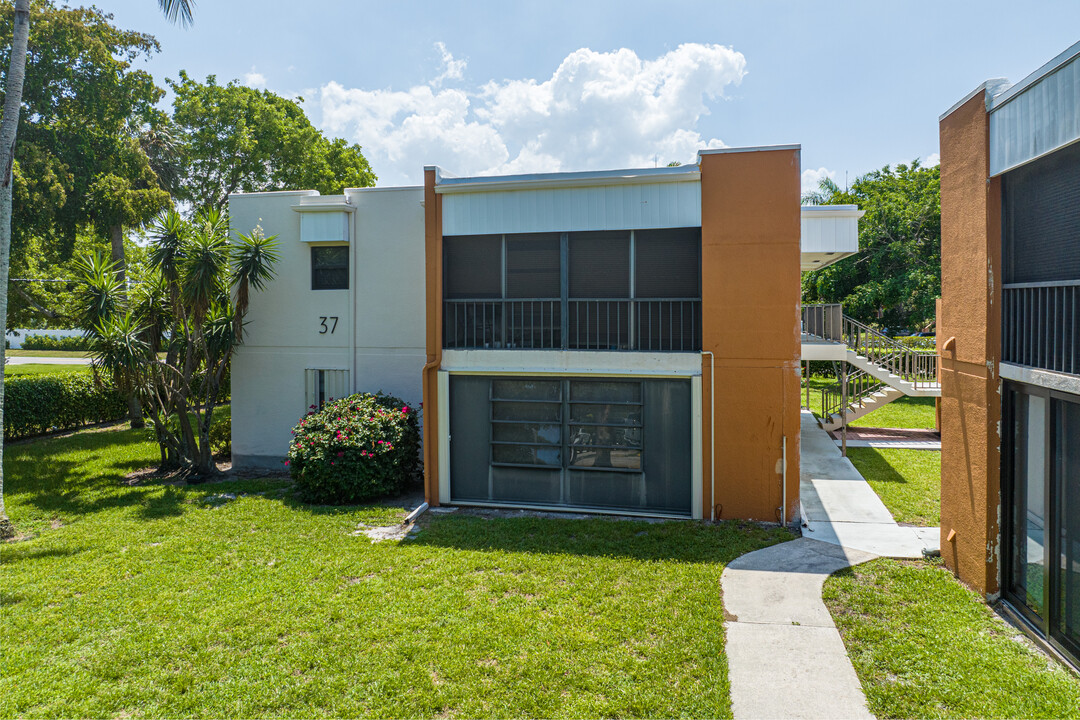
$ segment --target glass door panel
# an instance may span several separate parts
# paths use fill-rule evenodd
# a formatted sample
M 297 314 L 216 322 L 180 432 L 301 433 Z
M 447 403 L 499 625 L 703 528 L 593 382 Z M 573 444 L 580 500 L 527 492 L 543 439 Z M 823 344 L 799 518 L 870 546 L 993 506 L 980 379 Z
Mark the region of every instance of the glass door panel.
M 1009 588 L 1017 600 L 1035 615 L 1043 617 L 1045 613 L 1046 590 L 1045 585 L 1045 540 L 1046 420 L 1047 398 L 1040 396 L 1013 392 L 1012 482 L 1010 522 L 1011 560 Z
M 1056 623 L 1051 632 L 1075 654 L 1080 654 L 1080 404 L 1055 400 L 1056 443 L 1056 481 L 1055 504 L 1058 510 L 1058 559 L 1055 570 L 1058 574 L 1056 584 L 1057 594 Z

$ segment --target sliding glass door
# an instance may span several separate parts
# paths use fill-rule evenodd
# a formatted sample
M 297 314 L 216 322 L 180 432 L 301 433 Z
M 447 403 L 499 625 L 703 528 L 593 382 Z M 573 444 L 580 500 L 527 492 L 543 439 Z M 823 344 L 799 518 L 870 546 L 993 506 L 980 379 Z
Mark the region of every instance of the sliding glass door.
M 1004 527 L 1004 596 L 1029 622 L 1060 649 L 1075 659 L 1080 658 L 1080 397 L 1016 383 L 1006 383 L 1004 399 L 1003 494 L 1005 500 Z

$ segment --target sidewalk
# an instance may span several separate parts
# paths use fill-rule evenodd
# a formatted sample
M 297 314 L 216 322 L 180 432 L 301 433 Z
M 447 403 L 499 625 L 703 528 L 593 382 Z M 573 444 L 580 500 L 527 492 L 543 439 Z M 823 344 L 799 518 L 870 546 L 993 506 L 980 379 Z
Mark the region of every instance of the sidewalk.
M 64 365 L 78 364 L 79 365 L 88 365 L 92 362 L 90 358 L 80 357 L 51 357 L 21 356 L 17 357 L 5 356 L 6 364 L 10 365 L 33 364 Z
M 854 427 L 849 426 L 847 434 L 847 447 L 859 447 L 911 449 L 940 450 L 941 446 L 940 434 L 932 430 L 891 428 Z M 841 432 L 837 430 L 830 433 L 838 447 L 841 443 Z
M 830 573 L 881 556 L 921 559 L 923 550 L 938 547 L 939 529 L 899 527 L 882 502 L 809 412 L 803 412 L 801 434 L 801 501 L 805 537 L 739 556 L 724 569 L 721 581 L 724 596 L 726 641 L 733 713 L 737 720 L 756 718 L 871 718 L 862 689 L 833 620 L 821 598 L 822 587 Z

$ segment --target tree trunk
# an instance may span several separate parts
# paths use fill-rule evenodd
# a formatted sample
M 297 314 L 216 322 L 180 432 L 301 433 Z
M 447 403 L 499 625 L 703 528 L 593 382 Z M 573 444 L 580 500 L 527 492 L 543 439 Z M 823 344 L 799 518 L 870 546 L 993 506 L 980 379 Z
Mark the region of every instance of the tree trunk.
M 116 272 L 122 284 L 126 284 L 126 255 L 124 245 L 124 234 L 122 225 L 118 224 L 110 227 L 111 253 L 111 260 L 116 264 Z M 131 428 L 145 428 L 145 421 L 141 404 L 135 391 L 131 390 L 126 398 L 128 409 L 128 415 Z M 124 292 L 126 297 L 126 285 Z
M 30 21 L 30 0 L 16 0 L 15 6 L 12 50 L 6 80 L 3 116 L 0 122 L 0 340 L 6 339 L 11 236 L 13 167 L 16 136 L 21 105 Z M 7 515 L 3 499 L 3 441 L 0 439 L 0 539 L 7 539 L 15 535 L 14 527 Z M 0 342 L 0 429 L 3 424 L 4 381 L 2 369 L 6 362 L 5 343 Z

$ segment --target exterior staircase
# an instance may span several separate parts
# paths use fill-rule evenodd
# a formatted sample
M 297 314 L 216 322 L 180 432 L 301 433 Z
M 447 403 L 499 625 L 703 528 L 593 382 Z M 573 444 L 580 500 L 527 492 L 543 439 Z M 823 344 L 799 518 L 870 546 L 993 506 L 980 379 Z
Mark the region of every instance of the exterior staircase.
M 836 371 L 842 388 L 822 390 L 823 428 L 832 431 L 902 396 L 925 397 L 940 397 L 941 391 L 937 375 L 937 355 L 912 348 L 843 314 L 840 304 L 803 306 L 803 335 L 815 342 L 833 343 L 844 347 L 842 358 L 850 366 Z

